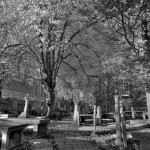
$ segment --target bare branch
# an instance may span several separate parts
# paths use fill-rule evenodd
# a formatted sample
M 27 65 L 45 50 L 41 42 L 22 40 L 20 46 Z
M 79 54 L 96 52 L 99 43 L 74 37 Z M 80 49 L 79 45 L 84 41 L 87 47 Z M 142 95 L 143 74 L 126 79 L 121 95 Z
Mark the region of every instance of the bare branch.
M 9 45 L 4 48 L 0 53 L 1 56 L 7 49 L 20 46 L 25 46 L 22 44 L 16 44 L 12 45 Z
M 68 41 L 69 43 L 74 39 L 72 38 L 76 37 L 76 35 L 77 35 L 82 31 L 85 29 L 86 29 L 99 22 L 97 21 L 93 21 L 93 22 L 88 24 L 80 29 L 79 29 L 71 35 Z
M 61 62 L 65 64 L 68 66 L 70 67 L 68 68 L 71 68 L 75 73 L 75 75 L 77 75 L 77 71 L 76 68 L 73 67 L 68 63 L 64 61 Z
M 66 59 L 73 54 L 71 54 L 71 53 L 67 55 L 62 58 L 62 60 Z

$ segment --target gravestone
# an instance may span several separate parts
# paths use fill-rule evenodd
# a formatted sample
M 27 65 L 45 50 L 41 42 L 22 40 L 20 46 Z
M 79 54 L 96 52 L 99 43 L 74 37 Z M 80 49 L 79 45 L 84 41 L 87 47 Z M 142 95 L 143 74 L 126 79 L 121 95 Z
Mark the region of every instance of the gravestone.
M 132 132 L 131 135 L 132 133 L 132 138 L 136 146 L 135 145 L 136 149 L 137 150 L 150 150 L 150 133 L 148 132 Z
M 17 117 L 20 118 L 28 118 L 29 117 L 28 108 L 29 98 L 29 94 L 27 94 L 25 98 L 25 102 L 24 111 Z
M 2 138 L 1 140 L 0 149 L 2 150 L 6 150 L 15 149 L 23 146 L 23 131 L 27 125 L 28 124 L 17 124 L 10 121 L 9 122 L 7 121 L 0 121 L 0 130 Z
M 28 125 L 33 127 L 33 132 L 32 136 L 36 138 L 39 137 L 41 137 L 47 135 L 47 126 L 49 122 L 49 119 L 47 119 L 41 116 L 41 117 L 34 118 L 30 118 L 28 111 L 28 107 L 29 99 L 30 98 L 28 93 L 25 98 L 25 102 L 24 111 L 17 117 L 19 118 L 6 118 L 6 121 L 7 120 L 17 123 L 21 124 L 22 123 L 28 123 Z M 48 109 L 49 108 L 49 104 L 47 104 Z M 5 118 L 3 119 L 4 121 Z M 48 111 L 50 111 L 49 109 Z
M 32 126 L 33 130 L 32 138 L 33 136 L 33 138 L 40 137 L 47 135 L 47 126 L 49 122 L 49 119 L 35 118 L 2 118 L 4 119 L 0 119 L 4 122 L 10 122 L 14 124 L 28 124 L 28 127 L 27 128 Z

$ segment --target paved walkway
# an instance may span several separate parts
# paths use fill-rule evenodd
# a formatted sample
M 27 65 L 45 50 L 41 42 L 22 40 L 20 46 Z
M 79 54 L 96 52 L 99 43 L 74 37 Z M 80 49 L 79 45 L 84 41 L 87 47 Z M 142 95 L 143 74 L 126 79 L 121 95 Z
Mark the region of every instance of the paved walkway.
M 62 130 L 59 131 L 61 132 L 55 132 L 54 130 L 55 141 L 58 146 L 60 149 L 61 150 L 98 150 L 100 149 L 96 148 L 96 144 L 95 143 L 90 141 L 91 140 L 84 138 L 86 137 L 82 137 L 84 136 L 76 130 L 72 131 L 69 127 L 71 127 L 73 123 L 73 127 L 78 129 L 77 124 L 76 126 L 74 125 L 72 119 L 73 121 L 72 117 L 68 117 L 70 118 L 64 118 L 61 122 L 61 126 L 65 125 L 66 127 L 68 124 L 68 130 L 66 130 L 62 132 L 63 128 Z
M 57 143 L 60 149 L 61 150 L 98 150 L 94 147 L 96 146 L 89 141 L 77 139 L 79 138 L 77 137 L 72 137 L 74 136 L 70 137 L 67 137 L 63 135 L 59 134 L 58 133 L 55 137 L 56 145 Z

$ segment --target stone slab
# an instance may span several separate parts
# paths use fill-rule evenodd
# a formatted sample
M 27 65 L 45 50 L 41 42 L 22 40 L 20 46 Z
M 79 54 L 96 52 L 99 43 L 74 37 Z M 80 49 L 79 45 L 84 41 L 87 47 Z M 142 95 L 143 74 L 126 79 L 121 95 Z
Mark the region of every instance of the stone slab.
M 137 148 L 135 149 L 138 150 L 140 146 L 140 150 L 150 150 L 150 133 L 146 132 L 133 132 L 132 134 L 132 138 L 135 142 Z M 138 142 L 139 140 L 139 144 Z
M 14 118 L 18 117 L 18 114 L 0 114 L 0 118 Z
M 35 124 L 49 123 L 49 119 L 45 119 L 31 118 L 4 118 L 0 119 L 1 120 L 9 120 L 11 122 L 22 123 Z
M 1 118 L 0 121 L 5 122 L 9 122 L 11 124 L 23 124 L 28 123 L 28 125 L 33 125 L 33 131 L 32 138 L 37 138 L 47 135 L 47 124 L 49 123 L 49 119 L 29 118 Z
M 133 132 L 131 133 L 132 135 L 133 140 L 149 140 L 150 142 L 150 133 L 146 132 Z
M 130 124 L 135 125 L 139 124 L 143 124 L 144 125 L 149 124 L 149 121 L 148 120 L 144 120 L 136 119 L 134 120 L 129 120 Z
M 23 143 L 22 142 L 22 137 L 24 128 L 29 124 L 9 124 L 11 123 L 6 121 L 4 122 L 0 121 L 0 131 L 2 134 L 1 150 L 6 150 L 13 149 L 17 147 L 21 147 Z

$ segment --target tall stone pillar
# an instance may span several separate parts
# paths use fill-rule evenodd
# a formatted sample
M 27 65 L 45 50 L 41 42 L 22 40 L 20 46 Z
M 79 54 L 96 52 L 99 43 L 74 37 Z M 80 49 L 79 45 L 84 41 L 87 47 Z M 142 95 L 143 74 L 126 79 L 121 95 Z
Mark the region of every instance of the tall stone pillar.
M 97 125 L 96 116 L 96 105 L 94 105 L 94 115 L 93 113 L 94 117 L 93 115 L 94 122 L 93 120 L 94 131 L 94 135 L 96 131 L 96 123 Z
M 101 107 L 99 106 L 97 106 L 97 125 L 101 125 Z
M 150 92 L 148 91 L 146 91 L 146 95 L 147 103 L 148 115 L 148 119 L 150 122 Z
M 120 114 L 120 109 L 119 96 L 117 95 L 114 96 L 115 100 L 115 112 L 116 126 L 117 140 L 117 142 L 116 140 L 117 144 L 121 145 L 119 144 L 122 143 L 122 135 L 120 123 L 121 119 Z
M 124 117 L 124 113 L 122 100 L 120 100 L 120 107 L 121 121 L 122 132 L 122 136 L 124 147 L 125 148 L 127 148 L 127 140 L 126 129 L 126 125 Z
M 74 103 L 74 112 L 73 121 L 77 123 L 78 119 L 78 103 Z

